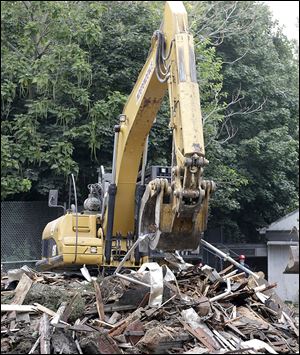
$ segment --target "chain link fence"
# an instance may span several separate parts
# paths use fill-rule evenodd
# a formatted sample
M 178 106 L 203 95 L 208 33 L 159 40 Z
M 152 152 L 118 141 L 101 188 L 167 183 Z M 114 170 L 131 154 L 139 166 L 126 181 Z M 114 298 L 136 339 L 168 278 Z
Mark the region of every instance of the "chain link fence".
M 31 267 L 34 267 L 35 262 L 41 258 L 42 244 L 42 232 L 47 223 L 57 218 L 62 214 L 62 210 L 58 208 L 49 208 L 46 201 L 36 201 L 32 202 L 26 201 L 5 201 L 1 203 L 1 263 L 4 270 L 21 267 L 22 265 L 26 264 Z

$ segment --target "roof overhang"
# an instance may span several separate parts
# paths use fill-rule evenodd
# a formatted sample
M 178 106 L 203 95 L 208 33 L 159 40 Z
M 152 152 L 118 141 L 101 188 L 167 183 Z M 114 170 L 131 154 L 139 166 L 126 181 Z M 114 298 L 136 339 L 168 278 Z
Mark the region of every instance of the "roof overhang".
M 267 245 L 281 245 L 296 246 L 299 244 L 297 241 L 269 241 L 268 240 Z

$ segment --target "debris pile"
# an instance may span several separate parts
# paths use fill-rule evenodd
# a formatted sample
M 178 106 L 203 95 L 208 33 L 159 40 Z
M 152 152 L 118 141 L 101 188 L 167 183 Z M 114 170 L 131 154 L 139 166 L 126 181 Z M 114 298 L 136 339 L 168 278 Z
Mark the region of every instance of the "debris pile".
M 137 272 L 125 270 L 116 275 L 91 277 L 87 269 L 83 268 L 81 277 L 71 277 L 66 274 L 58 274 L 50 272 L 37 272 L 25 266 L 17 270 L 12 270 L 1 277 L 1 352 L 7 354 L 192 354 L 211 353 L 216 354 L 295 353 L 299 352 L 298 336 L 299 332 L 292 312 L 276 295 L 274 291 L 276 284 L 268 284 L 262 277 L 258 279 L 230 266 L 219 272 L 208 266 L 198 267 L 169 260 L 168 266 L 149 263 Z

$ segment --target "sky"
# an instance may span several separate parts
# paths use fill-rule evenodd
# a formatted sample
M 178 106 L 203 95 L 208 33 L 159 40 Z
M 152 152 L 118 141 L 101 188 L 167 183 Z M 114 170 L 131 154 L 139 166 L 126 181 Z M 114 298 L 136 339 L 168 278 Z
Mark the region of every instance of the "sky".
M 297 18 L 299 18 L 299 1 L 262 1 L 267 4 L 268 4 L 271 9 L 273 13 L 274 18 L 278 20 L 280 25 L 285 27 L 283 31 L 286 36 L 290 39 L 295 39 L 299 42 L 299 31 L 297 23 L 298 23 Z

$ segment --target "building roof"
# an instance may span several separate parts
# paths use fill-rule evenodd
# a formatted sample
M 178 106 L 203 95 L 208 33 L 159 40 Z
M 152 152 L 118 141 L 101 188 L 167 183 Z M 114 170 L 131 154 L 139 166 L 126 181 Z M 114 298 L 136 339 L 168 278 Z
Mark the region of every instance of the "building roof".
M 299 230 L 299 209 L 296 210 L 279 219 L 271 224 L 267 227 L 262 228 L 259 230 L 260 234 L 265 234 L 266 232 L 277 231 L 289 231 L 289 232 L 296 228 Z

